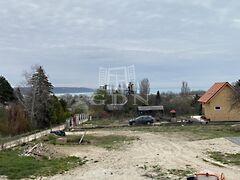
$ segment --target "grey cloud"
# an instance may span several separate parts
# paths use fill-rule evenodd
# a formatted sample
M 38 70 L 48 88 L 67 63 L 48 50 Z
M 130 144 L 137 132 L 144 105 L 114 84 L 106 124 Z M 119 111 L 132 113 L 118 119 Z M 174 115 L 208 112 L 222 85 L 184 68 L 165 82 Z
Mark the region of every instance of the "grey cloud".
M 96 86 L 98 79 L 98 66 L 118 66 L 135 64 L 138 78 L 150 77 L 153 87 L 177 87 L 182 80 L 188 80 L 193 87 L 205 88 L 215 81 L 233 81 L 238 78 L 238 71 L 236 67 L 240 65 L 238 58 L 239 54 L 240 2 L 236 0 L 225 1 L 221 0 L 210 0 L 206 1 L 198 0 L 113 0 L 109 1 L 99 0 L 44 0 L 40 1 L 28 0 L 0 0 L 0 60 L 1 64 L 0 71 L 16 86 L 22 79 L 21 73 L 33 64 L 43 64 L 54 84 L 59 85 Z

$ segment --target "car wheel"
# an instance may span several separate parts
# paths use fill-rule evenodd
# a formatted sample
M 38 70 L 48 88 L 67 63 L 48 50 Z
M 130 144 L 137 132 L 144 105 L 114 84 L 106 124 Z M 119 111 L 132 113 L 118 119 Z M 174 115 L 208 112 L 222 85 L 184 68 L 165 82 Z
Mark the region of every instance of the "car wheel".
M 147 125 L 151 125 L 152 123 L 151 122 L 147 122 Z
M 135 122 L 131 122 L 131 123 L 128 124 L 132 126 L 136 124 Z

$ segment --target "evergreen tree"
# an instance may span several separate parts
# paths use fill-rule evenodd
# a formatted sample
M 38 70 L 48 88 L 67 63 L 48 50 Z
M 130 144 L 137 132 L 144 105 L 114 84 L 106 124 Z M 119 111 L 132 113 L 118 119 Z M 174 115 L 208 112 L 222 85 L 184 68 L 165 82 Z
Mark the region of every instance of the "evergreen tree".
M 0 103 L 5 104 L 8 102 L 10 102 L 16 100 L 15 96 L 14 95 L 14 91 L 13 89 L 7 80 L 2 76 L 0 76 Z
M 51 100 L 50 113 L 51 124 L 58 124 L 65 121 L 65 117 L 64 112 L 62 105 L 56 96 L 52 95 L 54 96 L 51 96 Z
M 67 108 L 67 103 L 64 99 L 60 99 L 59 102 L 60 102 L 63 109 L 63 111 L 68 111 Z
M 32 76 L 29 82 L 31 86 L 30 104 L 29 108 L 31 120 L 34 127 L 39 128 L 49 127 L 51 123 L 51 111 L 50 113 L 51 105 L 50 107 L 51 100 L 51 96 L 53 87 L 51 83 L 49 81 L 42 67 L 41 66 L 36 69 L 36 71 Z
M 159 90 L 158 92 L 157 90 L 156 101 L 155 105 L 160 105 L 161 101 L 161 98 Z
M 197 94 L 196 94 L 193 99 L 191 103 L 191 107 L 193 107 L 195 111 L 195 113 L 199 114 L 200 116 L 202 113 L 202 107 L 201 103 L 198 102 L 198 101 L 200 98 L 201 97 Z

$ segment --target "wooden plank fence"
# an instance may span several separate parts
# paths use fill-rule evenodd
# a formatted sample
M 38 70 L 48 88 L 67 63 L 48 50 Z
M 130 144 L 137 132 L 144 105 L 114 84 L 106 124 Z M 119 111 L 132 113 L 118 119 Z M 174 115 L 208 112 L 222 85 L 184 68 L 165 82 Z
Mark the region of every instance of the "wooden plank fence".
M 60 130 L 69 129 L 70 127 L 70 122 L 72 119 L 73 118 L 68 118 L 70 119 L 67 119 L 65 124 L 64 125 L 60 125 L 50 129 L 44 130 L 40 132 L 25 136 L 26 137 L 22 137 L 16 140 L 13 140 L 8 142 L 4 142 L 0 143 L 0 151 L 6 149 L 12 148 L 31 141 L 36 140 L 46 135 L 50 134 L 51 131 L 56 131 Z M 78 114 L 74 116 L 76 116 L 77 124 L 78 125 L 79 125 L 87 121 L 88 120 L 88 116 L 85 114 Z
M 64 130 L 66 127 L 65 123 L 64 125 L 57 126 L 51 129 L 49 129 L 33 134 L 23 137 L 19 138 L 19 139 L 8 142 L 2 143 L 1 142 L 0 151 L 6 149 L 12 148 L 28 142 L 38 139 L 44 136 L 49 134 L 51 131 Z

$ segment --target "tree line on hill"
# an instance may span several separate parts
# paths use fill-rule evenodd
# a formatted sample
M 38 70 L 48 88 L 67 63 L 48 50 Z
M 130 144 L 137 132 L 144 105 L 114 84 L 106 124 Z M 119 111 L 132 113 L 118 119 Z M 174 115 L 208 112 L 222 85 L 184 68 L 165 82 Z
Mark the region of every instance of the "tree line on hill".
M 94 117 L 99 118 L 103 117 L 122 116 L 137 116 L 137 106 L 157 106 L 161 105 L 164 106 L 164 116 L 171 116 L 170 111 L 174 109 L 178 115 L 182 116 L 191 115 L 200 115 L 202 112 L 201 105 L 198 100 L 202 94 L 206 93 L 203 91 L 191 91 L 189 87 L 187 82 L 182 82 L 181 93 L 166 92 L 160 93 L 158 90 L 156 94 L 150 94 L 150 82 L 148 78 L 144 78 L 139 84 L 139 91 L 132 91 L 131 88 L 128 88 L 127 91 L 121 91 L 117 90 L 113 91 L 112 90 L 108 91 L 105 87 L 104 89 L 100 88 L 95 92 L 94 99 L 97 103 L 102 102 L 106 105 L 90 105 L 90 114 Z M 118 94 L 124 94 L 127 98 L 127 103 L 119 109 L 115 110 L 110 110 L 106 104 L 112 104 L 113 99 L 113 95 L 117 95 Z M 134 102 L 134 97 L 130 94 L 136 94 L 140 96 L 147 101 L 138 101 Z M 123 99 L 122 96 L 117 96 L 117 103 L 121 103 Z
M 13 135 L 19 134 L 30 131 L 36 129 L 42 129 L 50 127 L 53 125 L 62 123 L 71 115 L 67 107 L 66 102 L 62 99 L 59 100 L 52 92 L 53 86 L 49 80 L 44 70 L 41 66 L 34 67 L 34 71 L 26 76 L 26 84 L 29 90 L 26 94 L 22 95 L 20 88 L 12 88 L 10 84 L 4 76 L 0 76 L 0 134 Z
M 137 107 L 140 106 L 155 106 L 162 105 L 164 108 L 164 116 L 171 116 L 170 110 L 175 110 L 178 116 L 202 115 L 202 106 L 198 101 L 201 96 L 206 92 L 202 90 L 194 91 L 193 92 L 190 88 L 187 82 L 182 82 L 181 90 L 179 93 L 167 92 L 160 93 L 158 90 L 156 94 L 150 94 L 150 83 L 148 79 L 144 78 L 139 85 L 139 92 L 131 89 L 132 85 L 125 91 L 118 91 L 120 90 L 112 91 L 107 91 L 107 89 L 99 89 L 95 92 L 94 101 L 99 102 L 103 102 L 106 104 L 112 104 L 113 95 L 124 93 L 126 96 L 128 101 L 121 109 L 109 110 L 106 105 L 98 106 L 94 105 L 90 105 L 89 111 L 92 116 L 97 118 L 117 116 L 126 117 L 138 116 Z M 232 104 L 232 108 L 240 108 L 240 80 L 236 80 L 238 81 L 231 83 L 234 90 L 234 93 L 230 100 Z M 143 97 L 143 99 L 147 99 L 147 102 L 138 101 L 134 104 L 134 97 L 130 94 L 137 94 Z M 122 96 L 117 97 L 117 102 L 122 103 Z

